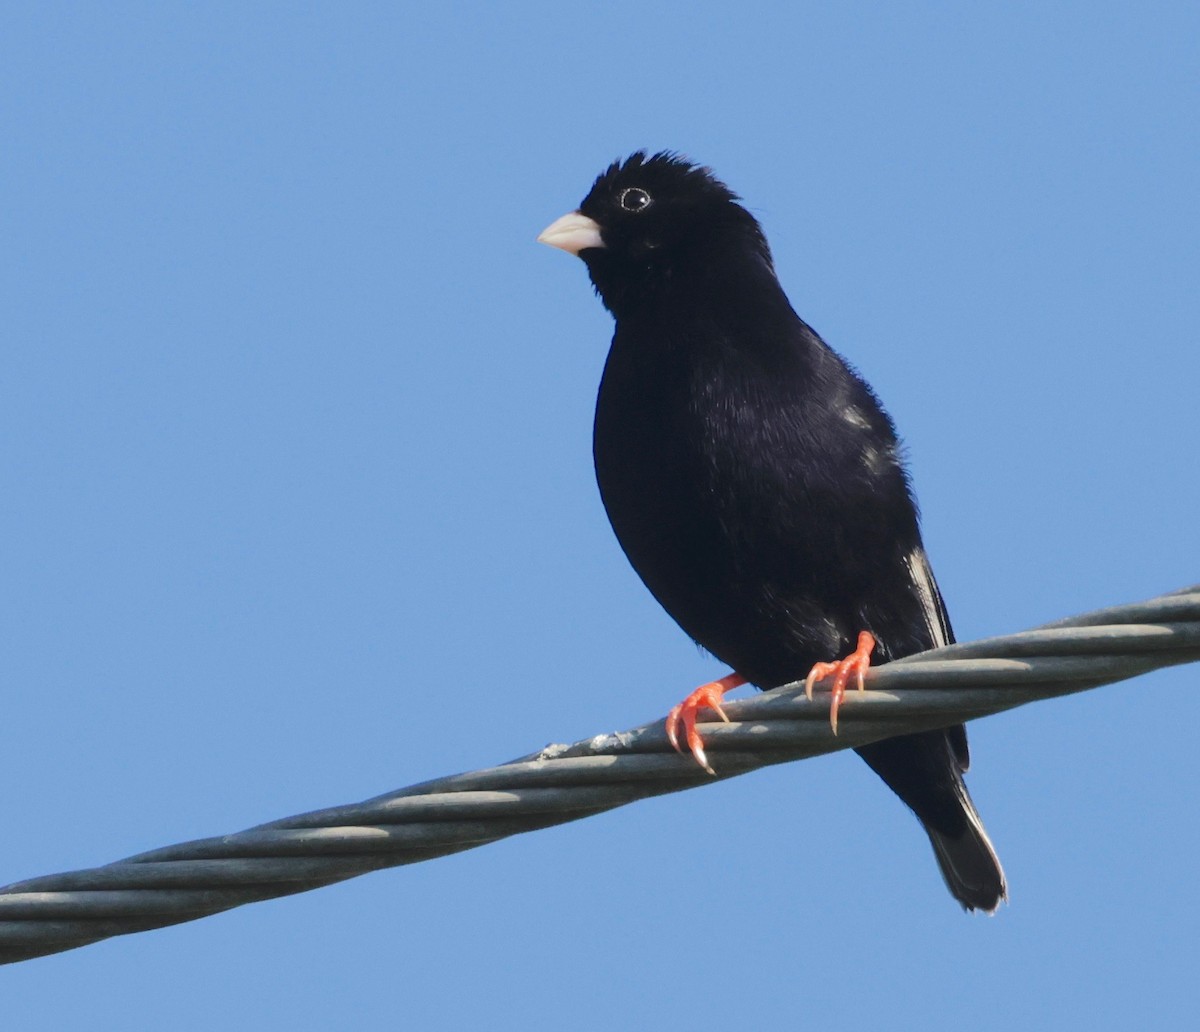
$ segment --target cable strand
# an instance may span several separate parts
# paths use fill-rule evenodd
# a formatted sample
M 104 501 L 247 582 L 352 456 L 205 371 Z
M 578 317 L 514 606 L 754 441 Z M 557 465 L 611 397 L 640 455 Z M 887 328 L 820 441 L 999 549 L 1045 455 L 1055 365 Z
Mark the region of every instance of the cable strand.
M 864 745 L 887 737 L 956 724 L 1036 701 L 1076 693 L 1166 667 L 1200 660 L 1200 584 L 1144 602 L 1106 608 L 1015 634 L 952 645 L 873 668 L 867 675 L 867 691 L 846 693 L 836 738 L 829 728 L 827 693 L 806 699 L 802 681 L 724 705 L 731 722 L 701 724 L 715 777 L 671 749 L 660 720 L 632 729 L 547 748 L 504 764 L 425 782 L 353 804 L 299 814 L 236 833 L 163 847 L 100 867 L 33 878 L 0 889 L 0 963 L 11 963 L 72 949 L 108 938 L 197 919 L 249 903 L 318 888 L 381 869 L 433 859 L 518 834 L 588 817 L 646 798 L 701 786 L 767 766 Z

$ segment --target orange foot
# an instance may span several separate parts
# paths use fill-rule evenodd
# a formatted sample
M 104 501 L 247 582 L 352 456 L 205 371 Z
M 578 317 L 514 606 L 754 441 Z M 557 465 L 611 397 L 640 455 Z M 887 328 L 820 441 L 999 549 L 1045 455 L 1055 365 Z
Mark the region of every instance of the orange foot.
M 806 678 L 805 689 L 807 698 L 812 701 L 814 684 L 831 674 L 835 675 L 831 695 L 830 720 L 832 731 L 836 736 L 838 728 L 838 711 L 842 702 L 851 675 L 856 673 L 858 691 L 864 691 L 864 673 L 870 666 L 870 657 L 876 645 L 876 640 L 870 632 L 862 631 L 858 637 L 856 650 L 844 659 L 834 662 L 819 662 L 814 665 Z
M 705 707 L 714 710 L 724 722 L 730 722 L 720 704 L 727 692 L 746 683 L 746 678 L 734 673 L 719 680 L 702 685 L 696 689 L 684 700 L 670 711 L 666 720 L 666 733 L 673 747 L 679 752 L 683 752 L 678 739 L 678 726 L 682 720 L 685 733 L 686 744 L 697 762 L 710 774 L 716 774 L 707 760 L 701 736 L 696 726 L 698 710 Z

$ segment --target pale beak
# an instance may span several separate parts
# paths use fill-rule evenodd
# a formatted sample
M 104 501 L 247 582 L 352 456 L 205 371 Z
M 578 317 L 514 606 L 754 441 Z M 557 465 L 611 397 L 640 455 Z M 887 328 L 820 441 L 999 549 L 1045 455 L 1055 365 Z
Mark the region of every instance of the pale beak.
M 601 235 L 600 226 L 593 220 L 576 211 L 562 216 L 544 229 L 538 237 L 537 241 L 563 250 L 577 257 L 584 249 L 605 248 Z

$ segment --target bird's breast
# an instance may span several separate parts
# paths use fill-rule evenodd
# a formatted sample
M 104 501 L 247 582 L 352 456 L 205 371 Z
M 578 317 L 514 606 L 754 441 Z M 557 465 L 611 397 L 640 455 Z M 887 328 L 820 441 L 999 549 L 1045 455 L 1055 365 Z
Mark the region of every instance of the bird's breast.
M 640 339 L 618 333 L 607 361 L 597 404 L 594 443 L 596 473 L 604 505 L 621 546 L 648 588 L 689 635 L 760 684 L 796 674 L 804 658 L 839 648 L 856 619 L 850 599 L 867 597 L 896 540 L 917 540 L 915 518 L 886 417 L 832 352 L 825 363 L 774 363 L 762 352 L 725 346 L 714 333 L 696 342 Z

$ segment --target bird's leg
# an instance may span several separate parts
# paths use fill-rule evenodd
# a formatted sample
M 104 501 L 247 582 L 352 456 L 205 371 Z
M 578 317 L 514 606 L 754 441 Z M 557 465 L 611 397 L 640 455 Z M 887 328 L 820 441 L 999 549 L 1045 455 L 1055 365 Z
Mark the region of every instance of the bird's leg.
M 808 699 L 812 701 L 814 684 L 831 674 L 835 675 L 831 693 L 830 722 L 833 733 L 838 734 L 838 712 L 850 678 L 852 674 L 857 676 L 858 691 L 864 691 L 864 674 L 870 666 L 870 658 L 877 641 L 869 631 L 863 631 L 859 633 L 855 651 L 841 661 L 816 663 L 809 672 L 805 684 L 805 692 Z
M 716 774 L 707 760 L 701 736 L 696 726 L 698 709 L 707 707 L 715 711 L 723 721 L 728 723 L 729 719 L 720 705 L 726 692 L 747 683 L 746 679 L 735 672 L 721 679 L 701 685 L 679 704 L 671 709 L 666 720 L 666 733 L 673 747 L 679 752 L 683 752 L 678 737 L 678 727 L 682 721 L 687 746 L 695 759 L 709 774 Z

